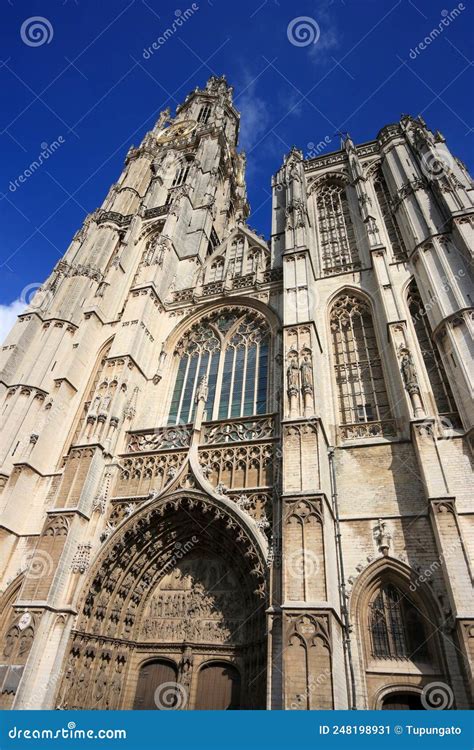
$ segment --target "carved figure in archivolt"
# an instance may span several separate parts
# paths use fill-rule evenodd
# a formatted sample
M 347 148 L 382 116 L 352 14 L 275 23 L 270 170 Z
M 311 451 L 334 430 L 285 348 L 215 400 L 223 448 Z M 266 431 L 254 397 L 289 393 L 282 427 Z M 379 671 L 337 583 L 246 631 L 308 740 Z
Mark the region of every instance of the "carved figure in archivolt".
M 241 642 L 245 634 L 243 626 L 245 618 L 244 612 L 245 608 L 237 578 L 224 561 L 217 557 L 188 557 L 180 562 L 175 569 L 164 577 L 152 594 L 144 612 L 140 633 L 140 640 L 151 641 L 235 644 Z

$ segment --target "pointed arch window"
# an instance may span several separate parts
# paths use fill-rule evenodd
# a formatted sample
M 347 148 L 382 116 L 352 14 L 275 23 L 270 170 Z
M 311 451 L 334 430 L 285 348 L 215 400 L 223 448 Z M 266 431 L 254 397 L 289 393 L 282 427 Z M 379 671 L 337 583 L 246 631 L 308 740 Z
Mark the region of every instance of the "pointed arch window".
M 316 196 L 316 206 L 317 210 L 322 269 L 323 274 L 327 275 L 356 269 L 360 267 L 360 260 L 358 254 L 354 229 L 352 221 L 345 187 L 341 184 L 334 182 L 327 182 L 318 189 Z
M 202 106 L 201 107 L 199 111 L 197 120 L 199 123 L 206 124 L 208 123 L 211 112 L 211 106 L 207 104 Z
M 392 252 L 395 261 L 402 261 L 407 259 L 407 255 L 406 248 L 395 217 L 390 206 L 390 194 L 384 177 L 380 166 L 374 174 L 374 188 L 386 231 L 391 244 Z
M 394 435 L 394 429 L 373 322 L 371 311 L 368 303 L 360 297 L 345 294 L 340 296 L 333 304 L 330 315 L 330 325 L 332 337 L 335 378 L 339 408 L 339 425 L 341 437 L 347 439 Z
M 424 306 L 418 289 L 415 280 L 412 280 L 408 289 L 408 296 L 407 300 L 411 318 L 430 383 L 436 407 L 440 416 L 447 416 L 455 426 L 459 425 L 459 417 L 456 405 L 450 385 L 448 381 L 445 368 L 436 344 L 432 341 L 432 333 L 426 310 Z
M 392 584 L 385 584 L 380 587 L 372 598 L 369 605 L 369 627 L 372 657 L 380 659 L 409 659 L 426 661 L 429 657 L 425 624 L 425 618 L 421 612 L 409 598 L 398 588 Z
M 192 158 L 188 157 L 179 163 L 172 184 L 172 188 L 177 187 L 183 185 L 186 181 L 188 177 L 190 170 L 192 162 Z
M 216 258 L 212 263 L 210 267 L 208 272 L 208 276 L 206 280 L 207 283 L 211 283 L 221 281 L 224 276 L 224 258 Z
M 268 366 L 270 335 L 266 321 L 255 312 L 243 313 L 216 313 L 197 324 L 178 343 L 175 354 L 179 360 L 168 420 L 168 424 L 189 423 L 194 417 L 196 389 L 204 376 L 208 379 L 208 395 L 206 410 L 206 419 L 223 419 L 267 413 L 268 401 Z
M 231 277 L 237 277 L 242 275 L 244 258 L 244 240 L 241 237 L 233 242 L 229 250 L 229 273 Z

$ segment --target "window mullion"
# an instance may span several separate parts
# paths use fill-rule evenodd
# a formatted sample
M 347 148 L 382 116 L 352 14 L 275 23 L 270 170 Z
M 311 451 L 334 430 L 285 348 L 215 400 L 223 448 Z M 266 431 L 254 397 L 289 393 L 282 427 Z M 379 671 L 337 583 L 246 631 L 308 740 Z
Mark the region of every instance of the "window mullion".
M 257 397 L 259 385 L 260 375 L 260 342 L 257 342 L 256 346 L 255 363 L 255 381 L 254 385 L 253 406 L 253 414 L 257 414 Z M 268 404 L 268 390 L 266 396 Z
M 195 372 L 193 389 L 192 389 L 189 408 L 188 417 L 187 422 L 191 421 L 193 413 L 194 407 L 194 401 L 198 383 L 199 377 L 200 369 L 202 354 L 202 349 L 199 353 Z
M 233 347 L 233 360 L 232 367 L 231 382 L 229 394 L 229 400 L 227 412 L 227 418 L 230 418 L 232 409 L 234 381 L 235 375 L 236 357 L 237 347 Z
M 246 387 L 247 366 L 248 358 L 248 347 L 246 344 L 244 355 L 243 371 L 242 386 L 241 400 L 240 411 L 240 416 L 243 416 L 244 410 Z
M 183 383 L 181 393 L 176 419 L 176 424 L 178 424 L 180 420 L 183 401 L 185 391 L 186 387 L 191 357 L 187 354 L 187 361 L 185 374 L 183 379 Z

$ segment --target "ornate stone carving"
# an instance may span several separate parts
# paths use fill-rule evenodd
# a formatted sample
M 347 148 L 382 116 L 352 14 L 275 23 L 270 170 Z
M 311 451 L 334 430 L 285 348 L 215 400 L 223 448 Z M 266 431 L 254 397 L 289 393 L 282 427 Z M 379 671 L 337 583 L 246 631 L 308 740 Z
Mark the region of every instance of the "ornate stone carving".
M 88 569 L 90 561 L 90 557 L 92 545 L 89 543 L 82 543 L 77 546 L 77 549 L 72 561 L 71 566 L 71 571 L 75 573 L 84 573 Z
M 275 437 L 275 428 L 274 417 L 263 417 L 244 418 L 222 421 L 216 424 L 211 423 L 204 426 L 204 442 L 209 445 L 222 443 L 260 440 Z
M 381 519 L 379 519 L 377 524 L 374 528 L 374 537 L 380 552 L 385 556 L 389 555 L 388 554 L 390 549 L 392 536 L 391 535 L 387 528 L 387 524 Z
M 190 446 L 191 430 L 191 425 L 177 425 L 177 426 L 161 428 L 150 432 L 140 432 L 132 433 L 129 439 L 127 449 L 129 453 L 148 452 L 164 450 L 186 448 Z

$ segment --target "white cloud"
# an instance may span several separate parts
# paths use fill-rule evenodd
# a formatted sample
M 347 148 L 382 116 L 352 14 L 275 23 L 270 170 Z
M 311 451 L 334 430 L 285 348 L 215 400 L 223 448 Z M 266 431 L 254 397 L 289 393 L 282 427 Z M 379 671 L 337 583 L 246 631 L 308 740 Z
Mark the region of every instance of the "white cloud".
M 22 299 L 16 299 L 8 305 L 0 304 L 0 344 L 4 342 L 12 327 L 16 321 L 17 316 L 24 311 L 27 305 Z
M 237 100 L 236 105 L 241 113 L 240 143 L 243 149 L 247 151 L 253 148 L 269 129 L 271 118 L 266 103 L 255 94 L 255 85 L 251 84 Z
M 319 38 L 316 44 L 310 46 L 309 51 L 309 57 L 315 62 L 319 64 L 332 65 L 333 61 L 330 52 L 334 52 L 340 47 L 341 41 L 341 34 L 337 27 L 331 8 L 332 2 L 325 2 L 321 3 L 314 18 L 317 20 L 320 32 Z

